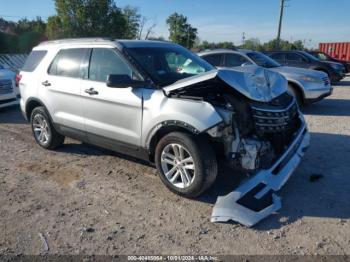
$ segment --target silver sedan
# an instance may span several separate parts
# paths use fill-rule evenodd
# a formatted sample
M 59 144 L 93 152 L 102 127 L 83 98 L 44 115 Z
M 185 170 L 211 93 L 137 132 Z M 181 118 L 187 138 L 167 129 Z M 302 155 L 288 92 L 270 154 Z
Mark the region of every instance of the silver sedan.
M 299 104 L 306 104 L 318 101 L 332 94 L 333 89 L 332 89 L 330 81 L 326 73 L 318 71 L 306 69 L 282 66 L 274 60 L 259 52 L 248 50 L 238 50 L 238 51 L 223 49 L 218 50 L 214 50 L 202 52 L 198 54 L 200 56 L 208 62 L 215 66 L 220 68 L 225 67 L 235 68 L 236 67 L 251 65 L 257 65 L 282 74 L 288 81 L 289 90 L 296 98 Z

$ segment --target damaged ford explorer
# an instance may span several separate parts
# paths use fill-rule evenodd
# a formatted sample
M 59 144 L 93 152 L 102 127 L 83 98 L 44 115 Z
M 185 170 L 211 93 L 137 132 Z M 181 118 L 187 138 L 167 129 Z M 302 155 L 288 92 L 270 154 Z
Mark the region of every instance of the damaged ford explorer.
M 286 182 L 298 165 L 310 141 L 306 124 L 294 98 L 287 91 L 287 80 L 279 74 L 256 66 L 249 66 L 235 70 L 218 70 L 197 56 L 181 46 L 167 42 L 95 39 L 71 39 L 45 42 L 34 48 L 20 74 L 21 108 L 25 117 L 30 121 L 36 142 L 43 148 L 52 149 L 62 145 L 66 136 L 146 160 L 155 163 L 161 180 L 172 191 L 184 197 L 197 197 L 212 185 L 216 179 L 218 170 L 218 159 L 226 161 L 232 169 L 232 177 L 238 170 L 243 171 L 249 176 L 240 186 L 227 195 L 218 197 L 211 218 L 213 222 L 234 220 L 250 227 L 281 207 L 280 198 L 274 194 Z

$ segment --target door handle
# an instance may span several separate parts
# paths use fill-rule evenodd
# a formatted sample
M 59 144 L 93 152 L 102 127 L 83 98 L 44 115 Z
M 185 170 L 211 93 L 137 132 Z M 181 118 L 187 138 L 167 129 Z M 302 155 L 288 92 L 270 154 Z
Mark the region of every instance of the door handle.
M 86 89 L 85 92 L 86 93 L 90 95 L 95 95 L 99 94 L 98 91 L 97 91 L 93 88 L 88 88 L 90 89 Z
M 51 83 L 47 80 L 43 82 L 42 81 L 42 85 L 44 85 L 46 87 L 51 86 Z

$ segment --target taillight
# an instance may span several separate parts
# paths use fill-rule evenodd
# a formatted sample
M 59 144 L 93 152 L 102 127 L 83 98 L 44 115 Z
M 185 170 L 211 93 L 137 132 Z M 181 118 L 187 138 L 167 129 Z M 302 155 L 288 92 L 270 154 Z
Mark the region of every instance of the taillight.
M 16 87 L 19 87 L 20 79 L 21 81 L 22 75 L 18 73 L 16 74 L 15 83 Z

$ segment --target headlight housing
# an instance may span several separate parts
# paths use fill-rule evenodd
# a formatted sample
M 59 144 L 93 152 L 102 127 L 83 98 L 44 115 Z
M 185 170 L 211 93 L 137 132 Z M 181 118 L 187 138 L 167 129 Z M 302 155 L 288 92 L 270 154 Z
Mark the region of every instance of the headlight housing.
M 301 76 L 300 79 L 307 82 L 315 82 L 319 83 L 322 82 L 322 79 L 316 77 L 305 75 L 303 76 Z
M 346 68 L 341 64 L 330 64 L 331 67 L 336 70 L 343 70 Z

